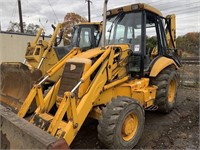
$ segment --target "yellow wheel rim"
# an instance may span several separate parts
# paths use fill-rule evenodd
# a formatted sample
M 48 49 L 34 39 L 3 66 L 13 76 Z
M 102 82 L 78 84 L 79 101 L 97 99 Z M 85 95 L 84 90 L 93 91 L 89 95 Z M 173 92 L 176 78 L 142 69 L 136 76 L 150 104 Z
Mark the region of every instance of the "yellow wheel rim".
M 169 85 L 168 94 L 168 100 L 169 102 L 173 102 L 174 101 L 174 97 L 176 92 L 176 82 L 173 80 L 172 79 Z
M 137 115 L 136 115 L 132 113 L 128 115 L 125 119 L 122 126 L 122 137 L 124 141 L 130 141 L 135 135 L 137 131 L 138 125 L 138 119 Z

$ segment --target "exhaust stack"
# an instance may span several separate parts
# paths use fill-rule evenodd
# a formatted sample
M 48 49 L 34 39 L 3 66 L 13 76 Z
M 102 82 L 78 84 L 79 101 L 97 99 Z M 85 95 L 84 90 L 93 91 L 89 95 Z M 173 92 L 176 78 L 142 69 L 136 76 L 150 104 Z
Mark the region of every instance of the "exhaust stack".
M 104 3 L 103 17 L 103 28 L 101 42 L 101 46 L 104 47 L 105 47 L 105 41 L 106 27 L 106 20 L 107 6 L 108 0 L 105 0 Z

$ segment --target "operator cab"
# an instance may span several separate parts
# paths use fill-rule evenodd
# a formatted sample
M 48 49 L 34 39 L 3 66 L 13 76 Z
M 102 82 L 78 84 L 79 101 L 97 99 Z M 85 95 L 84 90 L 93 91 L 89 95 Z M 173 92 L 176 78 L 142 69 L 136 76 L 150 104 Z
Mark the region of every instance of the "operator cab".
M 91 24 L 83 24 L 75 26 L 74 25 L 73 31 L 73 35 L 71 41 L 71 45 L 74 47 L 80 47 L 83 51 L 97 47 L 98 47 L 99 42 L 100 38 L 100 32 L 99 25 Z
M 149 75 L 151 67 L 157 58 L 161 56 L 165 56 L 169 57 L 167 54 L 169 48 L 167 42 L 165 24 L 166 26 L 166 18 L 162 17 L 162 14 L 158 11 L 145 4 L 135 4 L 128 7 L 127 6 L 120 9 L 115 10 L 111 10 L 107 12 L 106 33 L 106 45 L 128 44 L 130 48 L 130 52 L 128 70 L 132 77 L 138 76 L 142 77 L 146 75 Z
M 71 41 L 70 45 L 62 47 L 55 47 L 55 50 L 57 55 L 59 59 L 59 60 L 73 49 L 73 47 L 78 47 L 83 51 L 97 47 L 98 47 L 99 42 L 101 34 L 101 30 L 100 25 L 99 23 L 90 24 L 92 23 L 80 23 L 82 24 L 75 25 L 73 28 L 72 34 Z

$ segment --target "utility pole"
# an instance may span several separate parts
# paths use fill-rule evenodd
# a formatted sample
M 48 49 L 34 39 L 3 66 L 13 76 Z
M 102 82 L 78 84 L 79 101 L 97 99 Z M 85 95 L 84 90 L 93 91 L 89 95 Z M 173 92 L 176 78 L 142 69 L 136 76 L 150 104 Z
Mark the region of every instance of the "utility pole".
M 19 13 L 20 27 L 21 33 L 24 33 L 23 26 L 22 13 L 21 4 L 21 0 L 18 0 L 18 7 Z
M 90 0 L 86 0 L 86 1 L 88 4 L 88 22 L 91 22 L 90 11 L 90 4 L 93 2 Z

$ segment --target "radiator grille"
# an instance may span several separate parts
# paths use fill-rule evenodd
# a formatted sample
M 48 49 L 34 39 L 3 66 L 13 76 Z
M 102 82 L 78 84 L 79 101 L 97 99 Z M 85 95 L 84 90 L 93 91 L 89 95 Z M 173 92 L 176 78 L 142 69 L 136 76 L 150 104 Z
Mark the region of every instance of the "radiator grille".
M 79 82 L 82 75 L 84 69 L 84 65 L 86 64 L 82 63 L 77 63 L 71 62 L 67 62 L 65 65 L 63 73 L 61 79 L 60 87 L 58 92 L 58 96 L 61 97 L 63 97 L 65 92 L 67 91 L 71 91 L 77 84 Z M 77 90 L 74 92 L 76 97 L 78 97 L 78 90 Z

